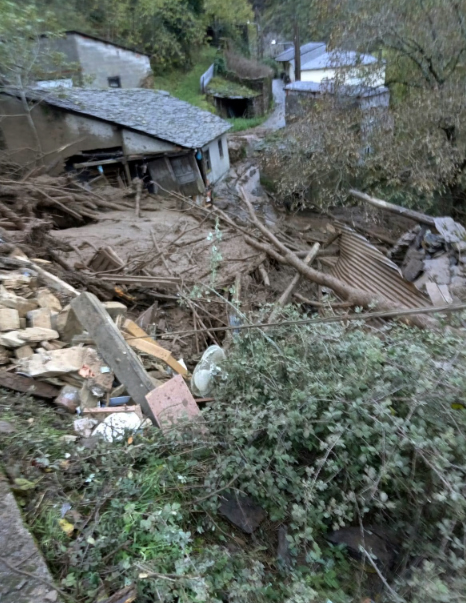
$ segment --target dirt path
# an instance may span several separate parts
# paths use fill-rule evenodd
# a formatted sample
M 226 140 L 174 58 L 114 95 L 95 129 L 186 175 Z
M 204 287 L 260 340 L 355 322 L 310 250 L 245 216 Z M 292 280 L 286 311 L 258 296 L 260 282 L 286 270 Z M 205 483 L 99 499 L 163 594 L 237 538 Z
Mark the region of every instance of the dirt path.
M 285 127 L 286 124 L 285 119 L 285 101 L 286 97 L 283 83 L 281 79 L 273 79 L 273 94 L 275 105 L 274 111 L 271 115 L 260 127 L 261 129 L 268 130 L 277 130 Z

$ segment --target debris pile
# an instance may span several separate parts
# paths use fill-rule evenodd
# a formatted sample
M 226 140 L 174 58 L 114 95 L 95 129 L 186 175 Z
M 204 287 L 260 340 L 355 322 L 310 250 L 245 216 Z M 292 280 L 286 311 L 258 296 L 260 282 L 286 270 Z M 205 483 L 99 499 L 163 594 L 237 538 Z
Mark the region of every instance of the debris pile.
M 110 441 L 124 436 L 126 430 L 136 430 L 152 422 L 166 430 L 184 417 L 191 420 L 199 414 L 199 408 L 183 378 L 188 378 L 188 371 L 182 360 L 178 361 L 134 322 L 128 318 L 126 306 L 119 302 L 101 302 L 91 293 L 79 293 L 63 281 L 43 269 L 16 250 L 11 257 L 0 258 L 0 364 L 0 385 L 9 389 L 49 400 L 66 412 L 81 415 L 75 422 L 75 429 L 82 437 L 101 436 Z

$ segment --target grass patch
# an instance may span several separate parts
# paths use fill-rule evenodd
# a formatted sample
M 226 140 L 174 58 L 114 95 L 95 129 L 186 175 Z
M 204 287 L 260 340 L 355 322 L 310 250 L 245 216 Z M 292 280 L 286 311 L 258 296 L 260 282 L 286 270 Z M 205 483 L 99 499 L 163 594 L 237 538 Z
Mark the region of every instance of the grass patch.
M 226 120 L 233 125 L 232 130 L 231 128 L 230 133 L 234 133 L 250 129 L 261 125 L 268 119 L 268 115 L 265 116 L 252 118 L 234 118 Z
M 224 97 L 237 96 L 247 98 L 253 98 L 259 96 L 259 93 L 244 85 L 219 77 L 214 77 L 208 85 L 207 89 L 210 94 L 215 94 Z
M 189 71 L 175 70 L 154 76 L 154 88 L 168 91 L 172 95 L 202 109 L 214 112 L 214 107 L 206 100 L 205 95 L 200 92 L 200 79 L 202 75 L 210 66 L 214 62 L 217 55 L 217 50 L 209 46 L 201 49 L 193 67 Z

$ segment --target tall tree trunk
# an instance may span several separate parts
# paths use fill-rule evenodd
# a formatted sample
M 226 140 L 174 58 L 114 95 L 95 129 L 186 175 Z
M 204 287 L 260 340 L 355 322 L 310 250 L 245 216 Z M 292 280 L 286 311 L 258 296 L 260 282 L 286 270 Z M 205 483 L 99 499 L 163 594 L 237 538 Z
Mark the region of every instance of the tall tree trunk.
M 28 102 L 23 84 L 21 75 L 17 75 L 17 80 L 20 97 L 23 108 L 35 142 L 38 155 L 36 158 L 36 162 L 43 165 L 43 152 L 39 134 L 38 132 L 31 113 L 31 108 Z
M 300 82 L 301 78 L 301 57 L 300 46 L 301 48 L 300 39 L 300 27 L 297 16 L 295 16 L 294 25 L 294 37 L 295 59 L 295 80 Z

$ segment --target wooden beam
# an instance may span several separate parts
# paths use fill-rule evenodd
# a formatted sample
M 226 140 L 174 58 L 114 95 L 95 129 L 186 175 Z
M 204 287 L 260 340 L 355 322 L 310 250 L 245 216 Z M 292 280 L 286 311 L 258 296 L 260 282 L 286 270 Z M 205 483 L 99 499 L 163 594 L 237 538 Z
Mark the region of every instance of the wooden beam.
M 60 394 L 60 389 L 52 385 L 30 378 L 15 374 L 2 370 L 0 373 L 0 386 L 15 391 L 31 395 L 35 397 L 50 399 L 56 398 Z
M 145 397 L 153 388 L 153 383 L 134 351 L 130 347 L 104 307 L 95 295 L 85 292 L 71 302 L 71 306 L 82 325 L 88 332 L 95 342 L 98 350 L 117 377 L 120 382 L 126 386 L 128 393 L 136 404 L 140 405 L 144 413 L 155 423 L 155 419 Z
M 189 372 L 180 363 L 173 358 L 172 354 L 157 343 L 154 339 L 150 338 L 144 330 L 131 320 L 126 320 L 123 324 L 123 328 L 125 332 L 124 337 L 131 346 L 139 351 L 161 360 L 164 362 L 177 373 L 185 377 Z
M 73 167 L 76 169 L 91 167 L 96 167 L 102 165 L 109 165 L 119 163 L 124 163 L 125 160 L 123 156 L 119 158 L 109 159 L 97 161 L 92 161 L 80 163 L 73 164 Z
M 392 212 L 428 226 L 435 227 L 435 222 L 434 218 L 422 213 L 399 206 L 370 196 L 357 190 L 352 189 L 348 192 L 354 197 L 360 199 L 380 209 Z

